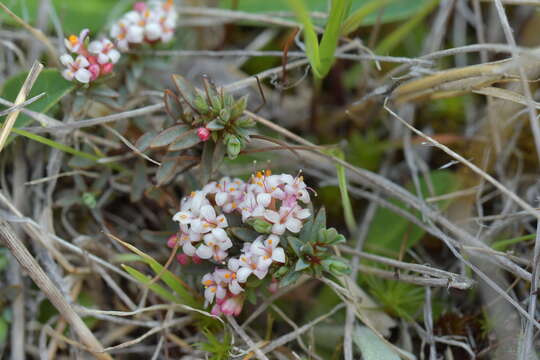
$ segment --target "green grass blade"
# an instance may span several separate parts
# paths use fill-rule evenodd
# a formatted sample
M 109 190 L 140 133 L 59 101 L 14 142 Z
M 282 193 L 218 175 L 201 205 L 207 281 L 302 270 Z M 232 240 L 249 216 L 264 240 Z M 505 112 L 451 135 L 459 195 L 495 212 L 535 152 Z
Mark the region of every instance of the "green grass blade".
M 327 75 L 335 59 L 335 52 L 338 44 L 342 26 L 344 20 L 347 15 L 351 5 L 351 0 L 333 0 L 329 16 L 321 42 L 319 51 L 320 61 L 320 66 L 318 70 L 319 77 L 323 77 Z
M 141 283 L 147 286 L 151 290 L 165 300 L 176 303 L 180 303 L 180 299 L 176 297 L 171 293 L 157 283 L 151 283 L 151 278 L 143 274 L 137 270 L 127 265 L 121 264 L 122 268 L 128 273 Z
M 319 72 L 320 64 L 319 45 L 317 36 L 307 7 L 304 0 L 287 0 L 290 7 L 298 19 L 303 25 L 303 29 L 306 49 L 306 53 L 313 71 L 318 78 L 322 77 Z
M 527 235 L 519 237 L 497 241 L 495 242 L 491 245 L 492 249 L 499 251 L 504 251 L 510 246 L 524 241 L 528 241 L 536 238 L 536 234 L 529 234 L 531 235 Z
M 35 141 L 73 155 L 79 157 L 91 160 L 97 162 L 102 158 L 95 155 L 80 151 L 66 145 L 59 143 L 55 141 L 41 136 L 24 130 L 13 128 L 11 132 L 18 134 Z M 129 171 L 121 165 L 114 163 L 105 163 L 101 165 L 107 166 L 119 171 Z
M 150 256 L 134 246 L 115 237 L 111 237 L 115 240 L 134 253 L 140 256 L 145 263 L 150 266 L 156 275 L 160 275 L 160 279 L 164 281 L 170 289 L 174 291 L 178 296 L 180 301 L 177 301 L 194 308 L 201 308 L 202 306 L 201 302 L 196 299 L 188 285 L 175 275 L 165 268 Z
M 375 51 L 378 54 L 386 55 L 392 51 L 395 47 L 401 43 L 404 38 L 408 36 L 411 31 L 420 24 L 423 20 L 438 4 L 440 0 L 430 0 L 432 1 L 426 2 L 425 6 L 418 11 L 415 15 L 386 37 L 385 37 L 377 47 Z
M 384 7 L 388 4 L 397 0 L 373 0 L 368 2 L 353 12 L 343 23 L 341 31 L 341 35 L 345 36 L 356 30 L 362 23 L 366 17 Z

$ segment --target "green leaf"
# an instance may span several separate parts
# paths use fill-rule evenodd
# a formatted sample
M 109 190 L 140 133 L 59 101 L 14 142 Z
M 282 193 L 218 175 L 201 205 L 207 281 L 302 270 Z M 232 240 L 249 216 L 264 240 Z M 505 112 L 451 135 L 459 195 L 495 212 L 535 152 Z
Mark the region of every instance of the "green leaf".
M 383 207 L 379 207 L 375 214 L 367 236 L 365 245 L 368 250 L 380 254 L 394 256 L 398 254 L 404 240 L 406 239 L 405 250 L 413 246 L 422 238 L 425 233 L 423 229 L 411 223 L 406 219 Z M 430 173 L 431 180 L 434 188 L 434 195 L 441 195 L 449 193 L 456 190 L 459 185 L 456 177 L 451 171 L 438 170 Z M 424 196 L 432 196 L 429 192 L 425 180 L 421 177 L 421 189 Z M 406 206 L 401 202 L 396 200 L 390 200 L 391 203 L 403 209 L 408 210 Z M 442 209 L 448 207 L 449 201 L 444 201 L 439 204 L 439 208 Z M 411 212 L 421 219 L 421 215 L 416 211 Z
M 366 17 L 370 15 L 379 11 L 390 3 L 397 1 L 395 0 L 374 0 L 366 2 L 353 12 L 344 22 L 341 29 L 341 35 L 347 35 L 354 31 L 364 23 Z M 384 18 L 384 12 L 383 15 Z
M 287 239 L 290 246 L 293 250 L 295 254 L 299 257 L 301 256 L 301 248 L 303 244 L 302 241 L 295 237 L 289 236 Z
M 359 24 L 363 26 L 375 25 L 379 20 L 381 24 L 403 20 L 413 16 L 428 0 L 396 0 L 383 8 L 379 19 L 379 14 L 382 7 L 378 7 L 367 14 Z M 270 1 L 252 0 L 220 0 L 219 7 L 226 9 L 234 9 L 233 4 L 238 4 L 238 10 L 250 13 L 256 13 L 283 12 L 290 11 L 287 0 L 274 0 Z M 309 10 L 313 12 L 328 12 L 328 0 L 309 0 Z M 374 2 L 380 3 L 385 0 L 352 0 L 351 11 L 355 11 Z
M 305 269 L 309 268 L 310 264 L 310 263 L 305 262 L 302 258 L 299 258 L 295 265 L 294 271 L 301 271 Z
M 294 283 L 300 278 L 301 274 L 300 272 L 296 272 L 292 271 L 290 272 L 281 278 L 279 286 L 281 287 L 285 287 L 290 285 Z
M 305 41 L 306 53 L 313 71 L 317 78 L 321 78 L 324 76 L 319 72 L 320 66 L 320 52 L 318 40 L 313 23 L 311 19 L 309 11 L 304 1 L 305 0 L 288 0 L 289 5 L 295 14 L 299 21 L 304 26 L 303 30 Z
M 154 148 L 155 147 L 159 147 L 166 146 L 172 143 L 184 134 L 189 128 L 185 125 L 176 125 L 166 129 L 161 132 L 151 141 L 150 146 Z
M 101 31 L 112 12 L 115 18 L 119 16 L 128 9 L 129 5 L 126 1 L 122 2 L 106 0 L 79 1 L 69 0 L 52 0 L 56 12 L 59 18 L 66 36 L 72 33 L 77 34 L 84 28 L 88 28 L 94 33 Z M 24 20 L 32 24 L 35 24 L 40 1 L 36 0 L 8 0 L 4 2 L 7 7 Z M 13 20 L 8 16 L 1 13 L 0 20 L 6 21 L 10 24 L 14 24 Z
M 137 270 L 127 265 L 121 265 L 123 269 L 141 283 L 147 286 L 154 292 L 165 300 L 176 303 L 180 300 L 171 293 L 157 283 L 151 283 L 151 278 L 143 274 Z
M 40 74 L 30 92 L 28 99 L 29 99 L 42 93 L 46 93 L 46 95 L 26 107 L 28 109 L 40 113 L 46 113 L 66 95 L 75 89 L 75 84 L 64 79 L 58 70 L 54 69 L 45 69 Z M 1 96 L 9 101 L 14 102 L 29 72 L 22 72 L 10 78 L 5 82 L 1 92 Z M 25 126 L 34 119 L 25 114 L 20 113 L 14 127 L 19 128 Z
M 335 53 L 341 33 L 341 28 L 350 8 L 351 0 L 333 0 L 327 23 L 321 40 L 319 52 L 320 62 L 319 72 L 321 77 L 326 76 L 331 68 L 335 58 Z
M 8 333 L 8 324 L 6 320 L 2 317 L 0 317 L 0 349 L 2 348 L 5 343 L 7 339 Z M 1 350 L 0 352 L 1 354 Z
M 200 303 L 192 294 L 188 286 L 182 280 L 165 268 L 149 255 L 143 252 L 132 245 L 123 241 L 116 239 L 118 241 L 124 246 L 134 253 L 142 257 L 145 263 L 150 266 L 156 275 L 159 274 L 161 279 L 179 296 L 173 301 L 182 303 L 192 307 L 198 308 L 202 307 Z
M 193 129 L 186 132 L 179 137 L 169 146 L 168 151 L 175 151 L 184 150 L 194 146 L 201 142 L 201 141 L 197 134 L 197 129 Z
M 390 347 L 389 345 L 384 342 L 371 330 L 367 327 L 358 325 L 353 334 L 353 341 L 360 351 L 364 360 L 399 360 L 400 358 Z

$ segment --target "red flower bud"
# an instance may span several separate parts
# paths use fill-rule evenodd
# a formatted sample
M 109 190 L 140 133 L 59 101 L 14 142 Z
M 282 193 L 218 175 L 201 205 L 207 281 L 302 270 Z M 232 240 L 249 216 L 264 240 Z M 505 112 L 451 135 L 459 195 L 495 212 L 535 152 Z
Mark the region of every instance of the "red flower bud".
M 105 75 L 111 73 L 113 70 L 114 65 L 111 63 L 106 63 L 102 65 L 101 69 L 103 74 Z
M 210 136 L 210 131 L 205 127 L 199 127 L 197 130 L 197 134 L 201 141 L 203 141 L 203 142 L 208 140 Z
M 100 74 L 100 68 L 98 64 L 92 64 L 88 67 L 88 71 L 91 73 L 91 77 L 90 80 L 92 81 L 98 78 Z

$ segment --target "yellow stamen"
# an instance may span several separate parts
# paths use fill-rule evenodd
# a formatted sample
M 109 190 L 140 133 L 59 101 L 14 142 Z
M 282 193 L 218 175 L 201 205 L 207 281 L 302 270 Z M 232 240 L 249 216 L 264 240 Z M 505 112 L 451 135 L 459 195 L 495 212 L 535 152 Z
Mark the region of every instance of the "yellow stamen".
M 232 202 L 232 204 L 231 204 L 233 209 L 235 209 L 237 206 L 238 205 L 234 202 Z
M 271 176 L 272 173 L 271 170 L 267 169 L 265 172 L 265 176 Z
M 262 178 L 263 175 L 262 174 L 259 170 L 256 174 L 257 179 L 258 178 Z
M 73 45 L 77 44 L 78 42 L 78 37 L 75 35 L 70 35 L 69 38 L 69 42 Z
M 214 293 L 218 290 L 214 287 L 209 290 L 213 293 Z
M 228 273 L 223 276 L 227 279 L 229 279 L 230 278 L 230 274 Z
M 208 280 L 203 283 L 205 286 L 209 286 L 212 285 L 213 281 L 212 280 Z
M 190 194 L 191 197 L 194 197 L 196 194 L 196 192 L 192 191 Z
M 234 187 L 230 187 L 229 190 L 231 192 L 235 191 L 235 188 Z
M 271 245 L 273 242 L 273 240 L 272 239 L 268 239 L 268 243 Z

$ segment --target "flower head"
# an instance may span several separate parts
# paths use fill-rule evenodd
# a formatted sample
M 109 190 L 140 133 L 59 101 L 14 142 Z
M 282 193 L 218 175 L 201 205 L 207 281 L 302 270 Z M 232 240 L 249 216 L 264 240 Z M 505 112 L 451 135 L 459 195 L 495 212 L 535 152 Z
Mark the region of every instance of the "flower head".
M 95 40 L 87 44 L 86 38 L 88 38 L 89 30 L 84 28 L 79 36 L 71 35 L 64 41 L 66 48 L 71 54 L 63 54 L 60 58 L 60 62 L 67 68 L 62 71 L 63 77 L 70 81 L 74 79 L 85 84 L 95 80 L 104 75 L 111 73 L 115 64 L 119 59 L 120 55 L 111 41 L 107 39 Z M 73 56 L 77 57 L 73 61 Z

